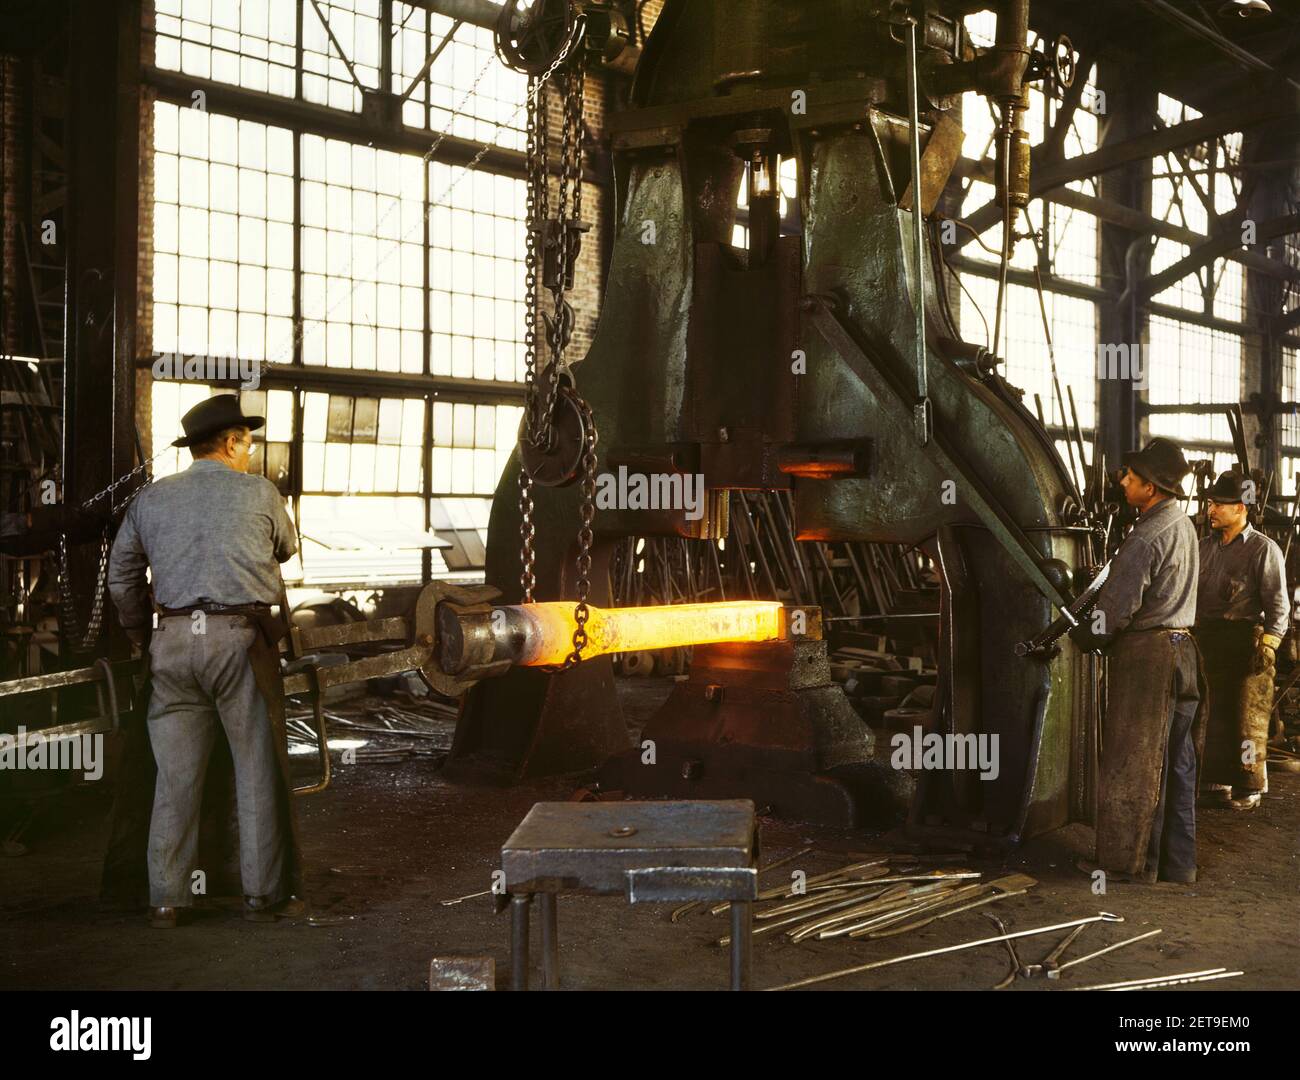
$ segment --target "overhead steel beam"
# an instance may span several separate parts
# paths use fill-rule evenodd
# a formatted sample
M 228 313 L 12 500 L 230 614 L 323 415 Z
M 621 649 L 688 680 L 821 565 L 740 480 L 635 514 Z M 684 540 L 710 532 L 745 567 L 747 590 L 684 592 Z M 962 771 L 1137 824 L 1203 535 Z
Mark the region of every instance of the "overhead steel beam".
M 1300 109 L 1294 100 L 1282 102 L 1270 99 L 1228 109 L 1179 124 L 1159 129 L 1103 147 L 1091 153 L 1034 167 L 1031 176 L 1030 197 L 1036 197 L 1072 182 L 1093 176 L 1188 145 L 1277 120 L 1300 117 Z M 1001 220 L 1001 208 L 994 198 L 965 219 L 979 234 Z M 963 247 L 974 238 L 969 234 L 958 238 L 957 246 Z
M 487 0 L 411 0 L 414 4 L 434 13 L 481 28 L 494 29 L 501 12 L 501 5 Z
M 311 103 L 144 65 L 141 80 L 157 92 L 159 99 L 186 107 L 192 106 L 194 91 L 202 90 L 208 111 L 228 113 L 261 123 L 332 137 L 399 153 L 425 154 L 438 134 L 406 126 L 390 130 L 366 122 L 361 115 Z M 484 155 L 478 167 L 490 172 L 526 179 L 526 156 L 521 152 L 492 145 Z M 480 152 L 483 143 L 450 134 L 443 136 L 435 159 L 442 163 L 467 164 Z M 589 168 L 583 172 L 584 183 L 609 186 L 609 177 Z
M 1183 226 L 1168 222 L 1138 210 L 1067 187 L 1062 187 L 1051 192 L 1049 196 L 1054 203 L 1091 214 L 1100 220 L 1140 233 L 1146 233 L 1192 246 L 1203 243 L 1205 236 Z M 1300 269 L 1255 251 L 1239 249 L 1226 253 L 1227 257 L 1261 273 L 1283 280 L 1300 282 Z M 965 175 L 976 175 L 981 164 L 965 157 L 959 164 L 958 171 Z
M 450 400 L 480 404 L 523 404 L 524 390 L 522 383 L 387 371 L 332 367 L 319 365 L 268 364 L 258 369 L 260 387 L 294 387 L 310 391 L 333 392 L 354 396 L 378 395 L 409 398 L 444 397 Z M 147 370 L 153 365 L 155 357 L 145 356 L 134 361 L 137 370 Z M 220 385 L 237 386 L 239 380 L 230 380 Z
M 1277 76 L 1299 91 L 1300 83 L 1277 71 L 1268 63 L 1228 39 L 1216 30 L 1164 0 L 1137 0 L 1141 5 L 1150 11 L 1187 30 L 1194 35 L 1208 42 L 1247 71 L 1262 72 Z
M 1227 215 L 1222 232 L 1194 247 L 1189 254 L 1164 270 L 1145 279 L 1139 286 L 1139 297 L 1144 301 L 1158 294 L 1178 281 L 1213 261 L 1243 246 L 1239 225 L 1245 215 L 1239 210 Z M 1300 214 L 1294 213 L 1280 216 L 1257 224 L 1256 239 L 1262 242 L 1300 231 Z

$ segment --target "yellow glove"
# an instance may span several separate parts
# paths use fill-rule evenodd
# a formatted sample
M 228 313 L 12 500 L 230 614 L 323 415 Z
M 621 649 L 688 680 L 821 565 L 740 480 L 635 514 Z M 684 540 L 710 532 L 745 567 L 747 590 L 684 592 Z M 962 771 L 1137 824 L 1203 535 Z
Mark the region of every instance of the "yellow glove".
M 1256 645 L 1251 664 L 1251 674 L 1259 676 L 1275 666 L 1276 650 L 1282 639 L 1276 635 L 1265 633 L 1257 633 Z

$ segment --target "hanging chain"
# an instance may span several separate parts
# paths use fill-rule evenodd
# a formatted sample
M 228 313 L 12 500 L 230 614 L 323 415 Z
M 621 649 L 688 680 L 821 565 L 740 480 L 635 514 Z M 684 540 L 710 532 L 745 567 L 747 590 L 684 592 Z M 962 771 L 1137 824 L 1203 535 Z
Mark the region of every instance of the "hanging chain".
M 104 600 L 110 548 L 107 525 L 102 535 L 94 598 L 84 633 L 79 633 L 76 607 L 70 584 L 70 565 L 66 534 L 60 533 L 58 550 L 59 564 L 58 585 L 64 637 L 74 650 L 83 651 L 90 650 L 98 642 L 102 629 Z
M 583 432 L 581 498 L 573 650 L 557 670 L 564 670 L 580 662 L 586 644 L 594 531 L 597 432 L 591 408 L 579 394 L 564 355 L 573 331 L 574 315 L 565 293 L 572 287 L 582 235 L 582 124 L 587 56 L 582 50 L 559 81 L 561 97 L 561 138 L 556 215 L 551 219 L 549 193 L 549 124 L 544 99 L 530 86 L 527 153 L 529 186 L 526 248 L 525 411 L 520 438 L 544 454 L 556 449 L 555 413 L 563 378 L 567 395 L 579 413 Z M 521 584 L 525 603 L 534 603 L 536 522 L 532 478 L 522 464 L 519 478 L 521 523 Z M 546 323 L 546 365 L 538 370 L 538 319 Z M 552 74 L 584 33 L 581 21 L 577 32 L 546 74 Z M 538 285 L 549 287 L 553 297 L 549 318 L 542 314 Z
M 585 436 L 583 459 L 582 499 L 578 537 L 579 551 L 577 559 L 577 600 L 574 613 L 575 627 L 572 639 L 573 650 L 566 659 L 562 669 L 566 669 L 580 662 L 582 651 L 588 643 L 586 627 L 589 617 L 588 599 L 590 591 L 591 549 L 594 537 L 593 525 L 595 504 L 597 434 L 593 416 L 589 406 L 584 399 L 578 398 L 577 403 L 582 414 Z

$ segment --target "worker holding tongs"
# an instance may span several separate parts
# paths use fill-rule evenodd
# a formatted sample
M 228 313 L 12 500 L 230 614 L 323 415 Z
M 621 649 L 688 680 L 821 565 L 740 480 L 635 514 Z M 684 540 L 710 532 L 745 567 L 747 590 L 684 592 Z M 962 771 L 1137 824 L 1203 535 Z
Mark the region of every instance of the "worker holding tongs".
M 1183 479 L 1191 471 L 1180 449 L 1168 439 L 1154 438 L 1143 450 L 1126 454 L 1121 482 L 1127 502 L 1138 511 L 1138 521 L 1118 549 L 1092 612 L 1069 635 L 1081 649 L 1104 652 L 1108 659 L 1107 709 L 1103 724 L 1096 830 L 1096 861 L 1079 864 L 1086 872 L 1104 871 L 1109 880 L 1151 882 L 1158 880 L 1188 883 L 1196 881 L 1195 806 L 1200 750 L 1204 737 L 1202 681 L 1198 649 L 1190 631 L 1195 620 L 1199 562 L 1196 529 L 1180 505 Z

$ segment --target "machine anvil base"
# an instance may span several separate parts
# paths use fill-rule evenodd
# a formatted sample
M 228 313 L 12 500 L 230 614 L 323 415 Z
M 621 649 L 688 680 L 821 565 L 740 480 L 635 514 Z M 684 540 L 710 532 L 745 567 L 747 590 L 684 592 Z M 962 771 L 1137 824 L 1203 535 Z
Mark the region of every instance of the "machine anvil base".
M 891 822 L 903 815 L 911 796 L 911 779 L 873 758 L 874 735 L 831 679 L 825 642 L 818 639 L 757 643 L 730 643 L 696 647 L 689 679 L 678 684 L 662 707 L 644 728 L 639 746 L 611 758 L 599 771 L 602 786 L 637 796 L 714 799 L 747 797 L 779 818 L 848 827 Z

